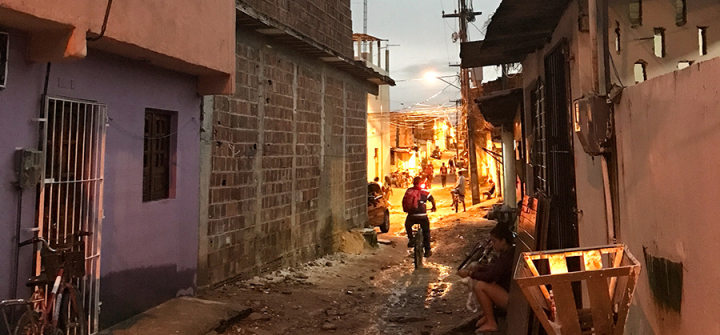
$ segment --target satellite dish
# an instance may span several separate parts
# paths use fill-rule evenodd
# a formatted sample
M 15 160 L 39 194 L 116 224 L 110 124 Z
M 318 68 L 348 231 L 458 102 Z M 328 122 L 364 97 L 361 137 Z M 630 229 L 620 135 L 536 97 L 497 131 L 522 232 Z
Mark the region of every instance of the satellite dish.
M 453 32 L 451 36 L 452 42 L 455 43 L 457 42 L 459 38 L 459 34 L 457 32 Z

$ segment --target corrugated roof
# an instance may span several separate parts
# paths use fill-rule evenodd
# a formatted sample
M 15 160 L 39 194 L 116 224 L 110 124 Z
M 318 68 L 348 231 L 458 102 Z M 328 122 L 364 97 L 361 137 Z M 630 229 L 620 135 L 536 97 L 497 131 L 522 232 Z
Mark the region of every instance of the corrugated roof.
M 523 103 L 523 90 L 520 88 L 515 88 L 502 91 L 494 92 L 488 95 L 474 99 L 475 101 L 481 109 L 486 120 L 496 127 L 500 127 L 514 122 L 515 117 Z
M 565 10 L 571 0 L 503 0 L 495 13 L 487 29 L 485 40 L 461 43 L 461 68 L 471 68 L 492 65 L 507 64 L 521 61 L 529 54 L 540 48 L 547 43 Z
M 377 85 L 388 85 L 395 86 L 395 81 L 388 76 L 382 74 L 367 66 L 364 61 L 351 59 L 323 46 L 307 37 L 259 13 L 252 8 L 240 3 L 236 3 L 236 24 L 261 33 L 283 45 L 303 53 L 311 57 L 315 57 L 320 59 L 332 66 L 349 74 L 357 78 L 363 79 Z

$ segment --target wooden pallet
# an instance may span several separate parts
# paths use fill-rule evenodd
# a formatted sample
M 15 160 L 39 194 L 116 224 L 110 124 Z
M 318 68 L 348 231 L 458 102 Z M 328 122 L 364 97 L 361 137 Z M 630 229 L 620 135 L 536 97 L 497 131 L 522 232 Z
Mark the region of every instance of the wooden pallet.
M 538 319 L 547 333 L 552 335 L 609 334 L 618 335 L 622 334 L 637 280 L 641 268 L 640 264 L 623 244 L 598 247 L 566 249 L 523 253 L 517 265 L 514 277 Z M 572 282 L 585 282 L 590 304 L 590 309 L 577 309 L 572 286 Z M 568 272 L 567 258 L 580 257 L 583 271 Z

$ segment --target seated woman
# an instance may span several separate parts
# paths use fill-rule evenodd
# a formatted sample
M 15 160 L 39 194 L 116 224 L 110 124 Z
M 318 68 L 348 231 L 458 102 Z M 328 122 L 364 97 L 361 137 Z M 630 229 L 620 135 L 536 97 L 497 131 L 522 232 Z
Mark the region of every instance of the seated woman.
M 490 232 L 493 249 L 501 254 L 487 266 L 480 266 L 476 263 L 470 266 L 466 269 L 459 270 L 458 275 L 464 278 L 468 276 L 478 281 L 474 287 L 474 293 L 485 315 L 476 324 L 478 333 L 498 331 L 498 327 L 497 322 L 494 316 L 493 305 L 503 309 L 507 309 L 509 287 L 511 282 L 513 261 L 514 257 L 513 235 L 508 226 L 503 224 L 498 224 Z

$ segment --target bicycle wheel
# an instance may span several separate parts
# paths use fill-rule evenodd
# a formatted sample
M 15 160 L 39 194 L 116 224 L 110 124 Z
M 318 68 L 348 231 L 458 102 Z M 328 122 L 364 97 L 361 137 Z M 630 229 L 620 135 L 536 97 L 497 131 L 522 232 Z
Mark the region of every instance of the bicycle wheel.
M 458 197 L 454 196 L 453 199 L 453 206 L 455 210 L 456 214 L 458 212 L 459 206 L 459 201 Z
M 39 315 L 35 311 L 29 310 L 21 315 L 16 326 L 14 330 L 13 335 L 42 335 L 42 326 Z
M 63 292 L 58 321 L 58 328 L 62 330 L 65 335 L 85 335 L 87 326 L 85 320 L 85 315 L 84 310 L 78 298 L 76 290 L 73 286 L 67 286 Z
M 414 245 L 414 261 L 415 269 L 423 268 L 423 260 L 424 256 L 423 243 L 423 231 L 421 227 L 419 227 L 415 235 L 414 240 L 415 240 Z

